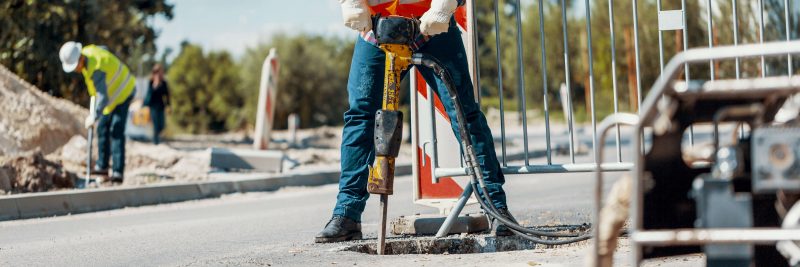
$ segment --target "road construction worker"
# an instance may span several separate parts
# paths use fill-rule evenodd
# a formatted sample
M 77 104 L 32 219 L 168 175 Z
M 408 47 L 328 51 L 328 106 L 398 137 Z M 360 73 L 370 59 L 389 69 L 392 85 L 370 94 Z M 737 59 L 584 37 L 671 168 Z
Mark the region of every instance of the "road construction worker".
M 385 53 L 378 47 L 371 28 L 371 16 L 378 14 L 382 16 L 395 15 L 418 18 L 422 35 L 418 38 L 416 51 L 428 54 L 438 59 L 451 75 L 462 103 L 470 133 L 490 196 L 495 207 L 508 218 L 512 218 L 507 209 L 505 193 L 502 188 L 504 178 L 494 149 L 493 138 L 484 115 L 475 101 L 467 101 L 474 99 L 473 86 L 470 79 L 466 53 L 454 13 L 463 4 L 463 0 L 339 0 L 345 25 L 359 32 L 354 51 L 347 85 L 349 108 L 344 114 L 344 124 L 341 148 L 341 173 L 337 200 L 332 217 L 325 227 L 315 238 L 316 243 L 361 239 L 361 216 L 369 195 L 366 187 L 368 180 L 368 167 L 375 159 L 373 139 L 375 113 L 382 105 Z M 450 118 L 456 118 L 455 107 L 444 84 L 430 69 L 420 68 L 422 75 L 439 96 Z M 493 222 L 493 232 L 498 235 L 511 235 L 510 229 Z M 452 128 L 457 134 L 457 121 L 451 120 Z
M 134 94 L 135 84 L 135 77 L 130 72 L 128 67 L 115 56 L 107 50 L 95 45 L 88 45 L 84 48 L 80 43 L 71 41 L 62 45 L 59 54 L 63 69 L 66 73 L 77 72 L 83 74 L 88 92 L 91 97 L 89 114 L 85 120 L 85 127 L 90 130 L 96 128 L 98 139 L 98 159 L 93 169 L 94 174 L 108 175 L 109 159 L 113 159 L 113 166 L 110 178 L 112 182 L 122 182 L 125 163 L 125 128 L 127 120 L 129 106 Z

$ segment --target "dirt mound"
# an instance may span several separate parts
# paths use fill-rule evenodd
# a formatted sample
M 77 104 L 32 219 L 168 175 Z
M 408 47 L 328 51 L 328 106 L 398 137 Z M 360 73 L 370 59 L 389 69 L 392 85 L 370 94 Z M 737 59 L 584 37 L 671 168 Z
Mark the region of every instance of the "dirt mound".
M 48 160 L 39 151 L 31 154 L 22 156 L 18 156 L 5 159 L 0 159 L 0 192 L 22 193 L 31 192 L 41 192 L 63 188 L 73 188 L 76 177 L 74 173 L 64 170 L 61 164 Z
M 202 150 L 191 152 L 177 150 L 165 144 L 155 145 L 148 143 L 129 141 L 126 145 L 126 157 L 125 180 L 124 185 L 136 185 L 147 184 L 164 181 L 177 181 L 182 182 L 207 179 L 209 161 L 208 153 Z M 47 158 L 61 163 L 66 170 L 81 174 L 86 170 L 87 140 L 83 136 L 75 135 L 60 150 L 47 156 Z M 96 139 L 93 145 L 93 163 L 98 157 Z
M 0 66 L 0 156 L 11 156 L 38 150 L 44 154 L 48 154 L 54 151 L 69 141 L 71 137 L 77 134 L 84 135 L 83 118 L 88 114 L 87 110 L 66 100 L 60 99 L 47 95 L 9 71 L 4 66 Z

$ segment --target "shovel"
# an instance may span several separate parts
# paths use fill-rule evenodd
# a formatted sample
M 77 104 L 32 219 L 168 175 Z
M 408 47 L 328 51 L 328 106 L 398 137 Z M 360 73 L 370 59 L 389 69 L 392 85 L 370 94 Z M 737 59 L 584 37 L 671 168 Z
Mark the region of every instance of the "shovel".
M 88 129 L 87 140 L 88 138 L 87 151 L 86 170 L 85 183 L 84 188 L 88 188 L 89 186 L 90 181 L 92 180 L 91 175 L 91 170 L 92 166 L 91 164 L 92 160 L 93 132 L 93 128 L 95 127 L 89 127 Z
M 91 180 L 92 180 L 91 176 L 92 164 L 91 165 L 92 159 L 92 151 L 93 141 L 94 125 L 87 128 L 88 131 L 87 136 L 88 141 L 87 148 L 87 155 L 86 170 L 85 183 L 84 188 L 88 188 Z M 96 99 L 93 95 L 90 99 L 89 112 L 95 112 L 96 104 Z

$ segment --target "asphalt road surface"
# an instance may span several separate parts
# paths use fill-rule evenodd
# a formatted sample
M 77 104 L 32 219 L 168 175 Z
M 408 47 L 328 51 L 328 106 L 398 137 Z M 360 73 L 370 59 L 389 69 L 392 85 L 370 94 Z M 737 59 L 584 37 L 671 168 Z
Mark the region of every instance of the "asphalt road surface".
M 319 245 L 313 243 L 313 237 L 329 219 L 337 191 L 336 184 L 317 187 L 286 188 L 275 192 L 230 195 L 220 198 L 68 216 L 4 222 L 0 222 L 0 266 L 241 266 L 335 266 L 339 265 L 438 266 L 464 265 L 469 266 L 582 266 L 589 243 L 548 249 L 495 253 L 451 255 L 402 255 L 378 256 L 339 251 L 346 243 Z M 515 176 L 508 177 L 507 188 L 511 210 L 518 218 L 531 224 L 562 223 L 568 224 L 590 222 L 592 174 L 559 174 Z M 395 193 L 390 199 L 389 213 L 391 217 L 416 213 L 436 212 L 431 209 L 416 207 L 411 203 L 411 177 L 400 177 L 396 180 Z M 371 198 L 363 219 L 365 238 L 375 238 L 377 231 L 377 198 Z M 697 255 L 665 260 L 656 260 L 653 264 L 666 263 L 695 266 L 703 260 Z M 629 263 L 628 246 L 621 246 L 619 260 Z
M 227 195 L 220 198 L 58 217 L 0 222 L 0 266 L 343 266 L 583 266 L 590 247 L 588 242 L 552 248 L 536 248 L 532 250 L 494 253 L 439 255 L 399 255 L 377 256 L 341 250 L 354 242 L 315 245 L 312 238 L 323 227 L 330 217 L 338 187 L 332 184 L 318 187 L 292 187 L 270 192 Z M 594 177 L 592 173 L 508 175 L 506 187 L 510 209 L 517 219 L 527 225 L 579 224 L 590 222 Z M 395 184 L 395 194 L 389 198 L 389 218 L 418 213 L 437 213 L 435 209 L 412 205 L 411 177 L 397 177 Z M 366 242 L 374 242 L 377 234 L 378 212 L 377 196 L 369 199 L 362 224 Z M 705 262 L 700 254 L 647 261 L 647 266 L 698 266 Z M 618 266 L 631 266 L 630 248 L 623 239 L 617 253 Z M 611 173 L 606 176 L 606 191 L 621 173 Z M 576 157 L 576 162 L 591 162 L 591 155 L 586 154 Z M 615 148 L 610 144 L 606 153 L 614 161 Z M 565 155 L 553 158 L 555 163 L 569 162 Z M 544 158 L 531 159 L 531 164 L 543 164 Z M 477 211 L 477 206 L 470 206 L 465 211 Z M 518 165 L 522 162 L 510 162 L 509 165 Z

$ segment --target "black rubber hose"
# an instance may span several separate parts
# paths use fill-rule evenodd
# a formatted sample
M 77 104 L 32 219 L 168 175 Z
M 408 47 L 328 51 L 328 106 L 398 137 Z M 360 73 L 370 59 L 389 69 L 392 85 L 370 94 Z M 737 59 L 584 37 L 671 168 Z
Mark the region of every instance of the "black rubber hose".
M 571 243 L 589 239 L 592 235 L 588 234 L 578 236 L 577 234 L 559 233 L 535 230 L 523 227 L 500 214 L 493 204 L 488 204 L 484 201 L 492 202 L 484 183 L 481 170 L 476 157 L 466 125 L 466 119 L 451 76 L 447 70 L 442 67 L 438 60 L 423 53 L 415 53 L 412 57 L 411 62 L 415 65 L 429 68 L 442 80 L 454 104 L 462 147 L 465 153 L 465 160 L 467 164 L 469 173 L 472 179 L 471 185 L 478 202 L 491 218 L 495 218 L 508 227 L 516 234 L 524 238 L 534 242 L 549 245 L 558 245 Z M 573 238 L 562 240 L 547 240 L 529 236 L 530 235 L 553 237 L 573 237 Z M 476 186 L 479 182 L 480 186 Z
M 485 200 L 479 198 L 478 202 L 481 206 L 491 217 L 495 218 L 508 227 L 509 227 L 512 232 L 521 237 L 532 242 L 547 245 L 562 245 L 587 240 L 593 237 L 591 234 L 578 235 L 574 234 L 564 234 L 548 232 L 544 232 L 525 228 L 515 223 L 487 208 L 487 206 L 492 206 L 486 204 Z M 567 239 L 554 240 L 550 240 L 538 238 L 530 235 L 553 237 L 572 237 Z M 471 185 L 474 191 L 478 190 L 475 182 L 473 181 Z M 522 228 L 527 231 L 520 231 L 516 230 L 517 227 Z M 481 198 L 480 197 L 476 192 L 476 197 Z M 505 223 L 506 220 L 509 223 Z

